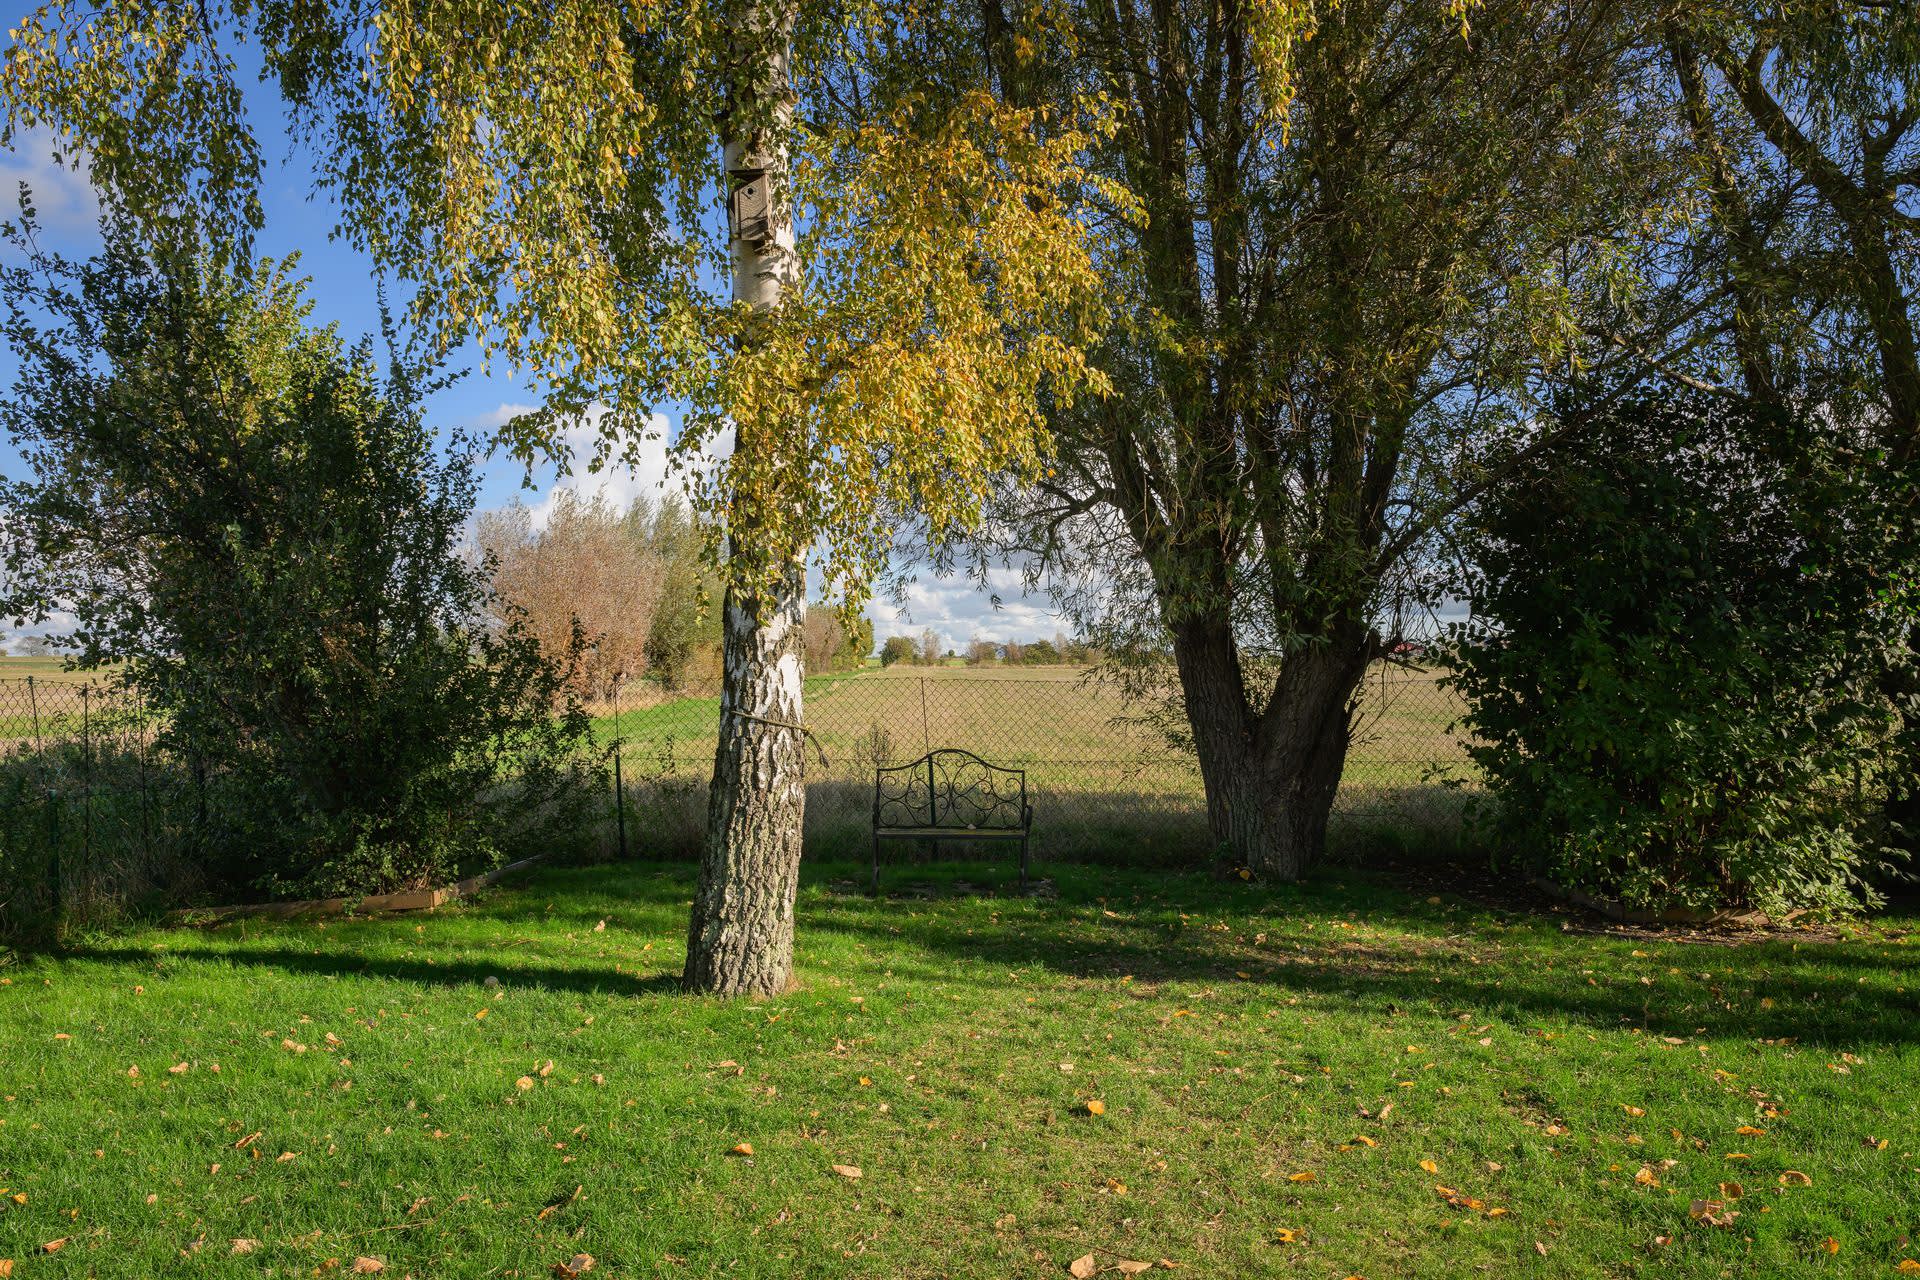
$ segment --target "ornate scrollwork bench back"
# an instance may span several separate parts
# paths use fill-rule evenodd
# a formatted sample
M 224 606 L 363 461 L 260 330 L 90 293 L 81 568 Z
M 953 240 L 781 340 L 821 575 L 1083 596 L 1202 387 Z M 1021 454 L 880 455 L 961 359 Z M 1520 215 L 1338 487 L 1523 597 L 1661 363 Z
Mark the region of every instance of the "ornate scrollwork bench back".
M 966 750 L 943 747 L 909 763 L 876 769 L 873 815 L 873 890 L 878 891 L 880 845 L 883 839 L 1018 839 L 1021 844 L 1021 883 L 1026 884 L 1032 811 L 1027 799 L 1025 770 L 994 765 Z

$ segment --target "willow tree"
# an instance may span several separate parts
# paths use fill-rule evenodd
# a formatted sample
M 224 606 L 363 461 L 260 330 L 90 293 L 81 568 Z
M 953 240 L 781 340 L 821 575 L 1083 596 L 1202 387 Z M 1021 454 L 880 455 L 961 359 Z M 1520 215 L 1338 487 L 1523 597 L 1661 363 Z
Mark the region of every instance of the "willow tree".
M 1474 437 L 1521 413 L 1514 389 L 1568 341 L 1560 250 L 1596 212 L 1596 184 L 1620 169 L 1621 101 L 1638 74 L 1627 5 L 1616 0 L 1362 0 L 1283 10 L 1202 0 L 1086 0 L 1068 5 L 1078 39 L 1035 54 L 1008 35 L 1021 21 L 1012 0 L 988 0 L 980 43 L 1008 99 L 1057 102 L 1099 87 L 1115 99 L 1114 128 L 1090 163 L 1140 202 L 1145 218 L 1123 223 L 1108 269 L 1122 320 L 1097 357 L 1116 393 L 1054 412 L 1060 462 L 1004 513 L 1011 536 L 1122 640 L 1155 657 L 1169 653 L 1182 734 L 1197 753 L 1213 835 L 1245 867 L 1294 878 L 1319 854 L 1349 746 L 1357 685 L 1397 639 L 1397 603 L 1418 597 L 1422 550 L 1448 505 L 1460 500 Z
M 1082 353 L 1100 318 L 1087 232 L 1062 194 L 1078 181 L 1097 101 L 1018 109 L 993 96 L 937 16 L 878 0 L 631 0 L 625 4 L 483 0 L 396 0 L 369 4 L 54 0 L 20 23 L 4 67 L 7 132 L 51 124 L 116 207 L 158 236 L 199 239 L 210 253 L 236 258 L 259 221 L 260 154 L 238 91 L 234 44 L 251 38 L 335 200 L 342 232 L 412 288 L 409 320 L 444 346 L 466 338 L 539 384 L 545 407 L 506 428 L 506 443 L 527 462 L 559 451 L 560 429 L 594 405 L 610 406 L 590 466 L 619 461 L 658 403 L 684 409 L 674 449 L 724 547 L 724 676 L 707 845 L 690 925 L 686 982 L 701 992 L 773 994 L 790 985 L 804 757 L 800 632 L 808 558 L 817 555 L 832 589 L 854 594 L 884 561 L 891 512 L 910 507 L 940 530 L 967 523 L 984 500 L 991 475 L 1034 472 L 1044 443 L 1036 407 L 1042 392 L 1065 403 L 1102 381 Z

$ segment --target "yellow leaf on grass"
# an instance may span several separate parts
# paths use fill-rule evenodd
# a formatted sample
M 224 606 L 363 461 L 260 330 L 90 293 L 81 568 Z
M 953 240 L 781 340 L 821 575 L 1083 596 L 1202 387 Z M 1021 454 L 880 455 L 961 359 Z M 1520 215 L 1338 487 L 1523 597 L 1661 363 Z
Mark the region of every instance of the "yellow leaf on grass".
M 1151 1269 L 1152 1264 L 1144 1261 L 1130 1260 L 1120 1260 L 1115 1263 L 1115 1270 L 1125 1275 L 1136 1275 L 1141 1274 Z
M 1419 1162 L 1419 1167 L 1426 1172 L 1430 1174 L 1438 1174 L 1439 1170 L 1436 1162 L 1430 1159 L 1424 1159 Z
M 1623 1110 L 1629 1116 L 1638 1118 L 1646 1115 L 1645 1109 L 1631 1105 L 1627 1105 L 1623 1104 Z
M 352 1273 L 362 1275 L 377 1274 L 385 1269 L 385 1262 L 381 1258 L 361 1255 L 356 1257 L 351 1269 Z
M 1828 1236 L 1823 1243 L 1822 1247 L 1831 1255 L 1836 1255 L 1840 1250 L 1840 1244 L 1837 1239 Z
M 245 1255 L 256 1251 L 260 1246 L 260 1241 L 249 1238 L 235 1238 L 230 1241 L 230 1253 L 234 1255 Z
M 1308 1183 L 1316 1180 L 1316 1174 L 1311 1171 L 1303 1171 L 1289 1175 L 1289 1181 L 1296 1183 Z
M 489 1010 L 483 1007 L 474 1014 L 475 1020 L 483 1020 L 488 1016 Z
M 1781 1186 L 1812 1186 L 1812 1180 L 1810 1176 L 1801 1171 L 1789 1169 L 1779 1174 L 1778 1181 Z
M 1301 1233 L 1295 1229 L 1283 1228 L 1278 1228 L 1275 1233 L 1277 1242 L 1287 1244 L 1298 1243 Z
M 751 1156 L 755 1153 L 751 1144 L 746 1142 L 742 1142 L 737 1144 L 730 1149 L 730 1154 L 738 1156 Z
M 1899 1273 L 1920 1275 L 1920 1261 L 1909 1258 L 1901 1260 L 1896 1269 Z
M 40 1251 L 49 1254 L 56 1252 L 65 1247 L 68 1242 L 67 1238 L 62 1237 L 49 1241 L 40 1246 Z
M 1766 1130 L 1752 1125 L 1741 1125 L 1735 1131 L 1738 1135 L 1745 1136 L 1764 1136 Z
M 1654 1187 L 1658 1187 L 1660 1183 L 1650 1166 L 1642 1165 L 1636 1173 L 1634 1179 L 1637 1184 Z
M 515 1082 L 517 1088 L 522 1091 L 530 1090 L 535 1087 L 535 1082 L 532 1077 L 522 1075 Z
M 12 1259 L 0 1258 L 0 1280 L 6 1280 L 13 1275 L 14 1264 Z
M 1105 1115 L 1106 1107 L 1103 1101 L 1098 1099 L 1091 1099 L 1084 1104 L 1087 1114 L 1094 1116 Z
M 1377 1141 L 1366 1135 L 1356 1135 L 1354 1142 L 1365 1146 L 1371 1148 L 1377 1147 Z
M 1075 1259 L 1069 1263 L 1067 1269 L 1069 1274 L 1077 1280 L 1087 1280 L 1096 1275 L 1099 1269 L 1098 1264 L 1093 1254 L 1089 1253 Z
M 851 1180 L 858 1180 L 864 1175 L 861 1167 L 843 1164 L 832 1164 L 832 1171 L 844 1178 Z

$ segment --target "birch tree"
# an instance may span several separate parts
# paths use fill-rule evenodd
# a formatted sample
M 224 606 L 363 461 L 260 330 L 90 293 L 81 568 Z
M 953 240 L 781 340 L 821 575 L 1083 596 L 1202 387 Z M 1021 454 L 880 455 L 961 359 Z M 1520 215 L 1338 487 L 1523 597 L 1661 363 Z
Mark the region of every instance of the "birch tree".
M 685 408 L 675 448 L 724 563 L 724 687 L 706 848 L 689 930 L 686 982 L 695 991 L 769 996 L 790 984 L 805 749 L 800 637 L 807 558 L 817 556 L 831 591 L 857 592 L 885 560 L 893 512 L 911 508 L 938 531 L 966 525 L 997 474 L 1035 475 L 1042 465 L 1041 394 L 1064 405 L 1104 382 L 1082 353 L 1102 321 L 1087 229 L 1065 194 L 1102 178 L 1079 168 L 1102 113 L 1097 93 L 1030 108 L 997 99 L 941 14 L 878 0 L 631 0 L 623 5 L 517 0 L 395 0 L 369 4 L 52 0 L 18 25 L 4 68 L 7 136 L 47 123 L 88 166 L 109 204 L 160 235 L 238 258 L 259 221 L 260 149 L 238 91 L 235 41 L 254 41 L 337 205 L 342 232 L 412 288 L 408 320 L 445 346 L 465 337 L 538 384 L 545 406 L 506 427 L 505 444 L 527 462 L 560 453 L 561 428 L 595 405 L 609 405 L 589 467 L 628 457 L 654 404 Z M 1036 22 L 1023 37 L 1041 46 L 1059 34 Z

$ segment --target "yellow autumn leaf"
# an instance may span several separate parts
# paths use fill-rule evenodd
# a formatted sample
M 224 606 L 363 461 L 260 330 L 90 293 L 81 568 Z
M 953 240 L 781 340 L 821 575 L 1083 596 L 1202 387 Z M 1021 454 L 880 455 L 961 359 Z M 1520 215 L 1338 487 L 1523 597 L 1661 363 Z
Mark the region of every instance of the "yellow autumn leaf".
M 1089 1253 L 1075 1259 L 1069 1263 L 1067 1269 L 1069 1274 L 1077 1280 L 1088 1280 L 1098 1273 L 1099 1267 L 1094 1255 Z
M 1084 1104 L 1087 1114 L 1094 1116 L 1105 1115 L 1106 1107 L 1103 1101 L 1098 1099 L 1091 1099 Z
M 1812 1180 L 1810 1176 L 1803 1172 L 1797 1170 L 1789 1169 L 1779 1174 L 1778 1181 L 1781 1186 L 1812 1186 Z
M 863 1170 L 857 1166 L 842 1164 L 833 1164 L 831 1167 L 833 1172 L 849 1180 L 859 1180 L 863 1175 Z
M 1419 1167 L 1424 1171 L 1428 1173 L 1438 1175 L 1439 1169 L 1436 1162 L 1430 1159 L 1422 1159 L 1419 1163 Z
M 751 1144 L 747 1142 L 739 1142 L 730 1149 L 730 1154 L 740 1156 L 751 1156 L 755 1153 Z
M 1899 1273 L 1904 1274 L 1920 1275 L 1920 1261 L 1909 1258 L 1901 1260 L 1896 1269 Z
M 1296 1183 L 1308 1183 L 1316 1180 L 1316 1176 L 1314 1172 L 1310 1171 L 1303 1171 L 1289 1175 L 1289 1181 Z
M 1287 1244 L 1298 1243 L 1301 1233 L 1295 1229 L 1283 1228 L 1277 1228 L 1275 1234 L 1277 1242 Z
M 1765 1130 L 1756 1126 L 1743 1124 L 1737 1128 L 1735 1132 L 1739 1135 L 1744 1136 L 1764 1136 Z

